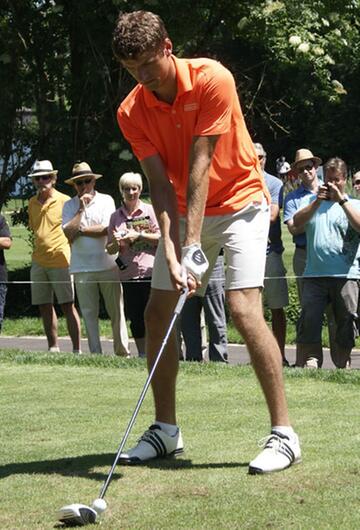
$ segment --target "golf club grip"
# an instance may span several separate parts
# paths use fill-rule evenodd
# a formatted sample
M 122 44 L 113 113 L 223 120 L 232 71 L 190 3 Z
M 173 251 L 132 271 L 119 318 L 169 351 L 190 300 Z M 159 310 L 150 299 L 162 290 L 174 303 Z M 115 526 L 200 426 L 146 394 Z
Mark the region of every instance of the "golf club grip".
M 115 457 L 114 462 L 102 487 L 100 493 L 99 498 L 103 498 L 105 495 L 108 488 L 119 458 L 124 448 L 126 442 L 137 417 L 138 413 L 143 402 L 157 366 L 167 343 L 169 337 L 174 327 L 176 321 L 185 303 L 189 289 L 186 287 L 180 296 L 174 310 L 171 321 L 153 365 L 149 373 L 142 391 L 138 400 L 137 404 L 129 422 L 126 430 Z

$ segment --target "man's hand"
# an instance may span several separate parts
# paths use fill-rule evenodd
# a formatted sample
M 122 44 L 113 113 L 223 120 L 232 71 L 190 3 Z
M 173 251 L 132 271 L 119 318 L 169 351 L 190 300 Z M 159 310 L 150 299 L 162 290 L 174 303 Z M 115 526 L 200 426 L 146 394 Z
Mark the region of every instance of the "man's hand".
M 95 195 L 90 193 L 86 193 L 79 197 L 80 207 L 81 209 L 85 209 L 86 206 L 90 203 L 94 196 Z
M 328 184 L 324 185 L 321 185 L 318 190 L 317 197 L 318 200 L 331 200 L 330 197 L 329 189 L 330 189 Z
M 181 264 L 183 268 L 185 268 L 186 272 L 191 274 L 200 285 L 203 274 L 207 271 L 209 264 L 205 254 L 204 254 L 199 243 L 194 243 L 190 245 L 182 247 L 182 251 Z
M 344 199 L 345 197 L 346 196 L 342 194 L 336 184 L 332 182 L 328 182 L 327 187 L 328 185 L 330 201 L 331 200 L 335 202 L 338 202 Z
M 185 287 L 189 288 L 188 289 L 188 295 L 189 297 L 195 294 L 196 289 L 201 285 L 192 275 L 188 273 L 184 267 L 183 268 L 177 260 L 172 263 L 168 264 L 169 268 L 170 276 L 172 283 L 177 291 L 182 292 Z

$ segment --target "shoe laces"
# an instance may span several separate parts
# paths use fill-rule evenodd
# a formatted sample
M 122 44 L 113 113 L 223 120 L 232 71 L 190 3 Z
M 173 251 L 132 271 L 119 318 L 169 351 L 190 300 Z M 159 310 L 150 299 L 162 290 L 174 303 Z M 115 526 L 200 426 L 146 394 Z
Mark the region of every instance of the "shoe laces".
M 258 445 L 260 447 L 271 450 L 275 453 L 281 451 L 284 447 L 288 448 L 288 444 L 286 442 L 287 438 L 284 439 L 277 434 L 275 433 L 271 433 L 271 434 L 259 440 Z
M 161 429 L 159 426 L 155 426 L 153 425 L 148 428 L 138 440 L 138 442 L 144 441 L 146 442 L 150 439 L 152 439 L 154 435 L 154 431 L 158 430 L 162 430 Z

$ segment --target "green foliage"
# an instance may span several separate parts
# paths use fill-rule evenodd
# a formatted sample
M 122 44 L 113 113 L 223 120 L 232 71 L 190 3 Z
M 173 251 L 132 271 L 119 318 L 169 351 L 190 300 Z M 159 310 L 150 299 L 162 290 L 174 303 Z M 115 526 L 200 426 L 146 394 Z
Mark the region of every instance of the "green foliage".
M 289 160 L 300 145 L 308 146 L 325 158 L 336 153 L 355 167 L 360 165 L 360 157 L 356 142 L 360 134 L 358 119 L 360 70 L 358 61 L 359 49 L 360 5 L 357 0 L 299 0 L 263 0 L 235 2 L 224 0 L 213 2 L 181 0 L 143 0 L 130 2 L 123 0 L 87 0 L 85 10 L 82 3 L 63 0 L 41 2 L 4 0 L 0 16 L 0 87 L 3 104 L 0 109 L 0 157 L 1 161 L 0 204 L 5 200 L 17 179 L 26 173 L 36 157 L 51 159 L 60 173 L 60 189 L 75 160 L 86 159 L 95 170 L 108 177 L 99 181 L 99 189 L 113 193 L 118 176 L 125 170 L 139 168 L 119 130 L 116 121 L 116 107 L 134 83 L 112 58 L 111 37 L 119 10 L 149 9 L 159 13 L 164 19 L 178 55 L 212 56 L 224 62 L 235 74 L 248 124 L 253 135 L 267 146 L 270 167 L 277 155 L 285 154 Z

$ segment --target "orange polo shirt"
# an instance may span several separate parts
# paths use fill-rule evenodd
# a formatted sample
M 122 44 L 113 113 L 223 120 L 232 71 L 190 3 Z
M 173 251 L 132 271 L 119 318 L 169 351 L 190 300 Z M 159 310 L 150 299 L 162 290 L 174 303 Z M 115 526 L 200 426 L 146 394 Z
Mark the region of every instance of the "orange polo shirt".
M 125 137 L 129 141 L 135 155 L 140 161 L 156 154 L 160 155 L 166 167 L 168 177 L 176 190 L 180 215 L 186 214 L 186 196 L 189 168 L 189 153 L 194 136 L 220 135 L 214 151 L 212 162 L 209 171 L 209 189 L 205 212 L 205 216 L 222 215 L 239 210 L 252 201 L 261 201 L 264 195 L 269 199 L 268 193 L 255 150 L 244 120 L 232 74 L 218 62 L 210 59 L 179 59 L 173 56 L 176 69 L 178 90 L 176 98 L 172 105 L 158 100 L 154 94 L 138 84 L 123 101 L 118 110 L 118 123 Z

